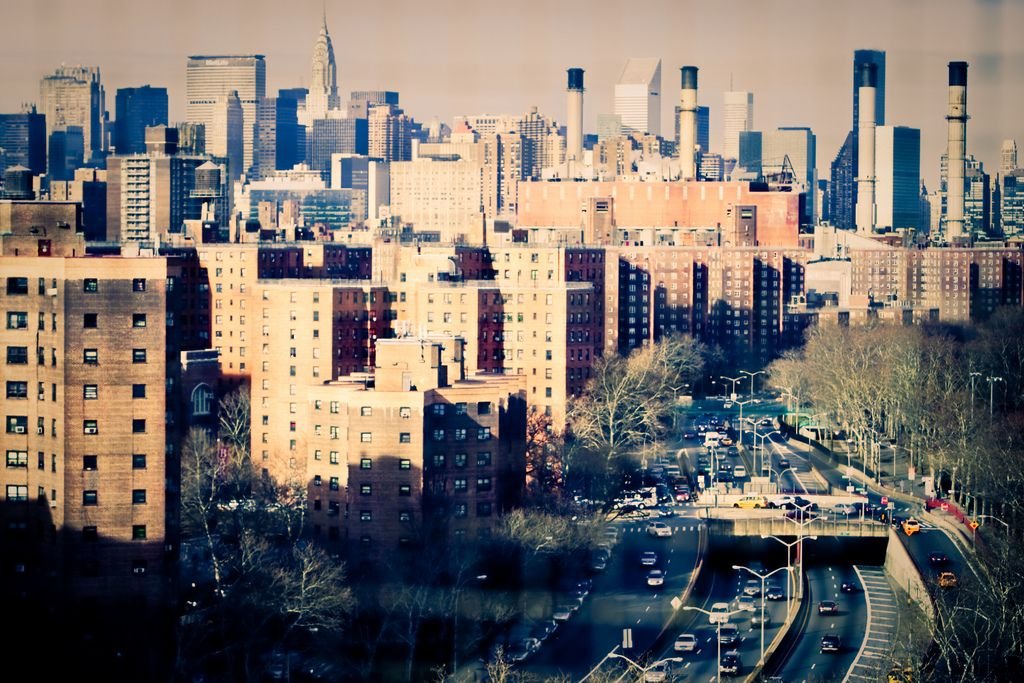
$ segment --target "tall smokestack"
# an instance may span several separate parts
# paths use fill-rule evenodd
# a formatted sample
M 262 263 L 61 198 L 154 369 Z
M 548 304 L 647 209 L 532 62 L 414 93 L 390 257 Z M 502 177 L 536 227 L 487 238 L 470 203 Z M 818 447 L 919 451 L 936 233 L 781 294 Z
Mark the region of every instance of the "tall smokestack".
M 583 108 L 584 72 L 582 68 L 568 68 L 567 101 L 566 159 L 566 161 L 583 162 Z
M 858 169 L 857 186 L 856 225 L 858 233 L 871 234 L 875 226 L 875 183 L 876 123 L 875 118 L 877 75 L 877 66 L 873 63 L 862 63 L 857 75 L 858 81 L 859 112 L 858 117 Z
M 681 79 L 679 125 L 680 134 L 679 141 L 679 154 L 681 170 L 681 179 L 690 180 L 697 178 L 695 158 L 696 132 L 697 98 L 697 78 L 698 68 L 694 66 L 683 66 L 681 70 Z
M 951 244 L 966 237 L 964 222 L 964 185 L 966 142 L 967 102 L 967 72 L 968 64 L 964 62 L 950 62 L 948 66 L 948 112 L 946 118 L 948 122 L 947 156 L 948 164 L 946 219 L 946 239 Z

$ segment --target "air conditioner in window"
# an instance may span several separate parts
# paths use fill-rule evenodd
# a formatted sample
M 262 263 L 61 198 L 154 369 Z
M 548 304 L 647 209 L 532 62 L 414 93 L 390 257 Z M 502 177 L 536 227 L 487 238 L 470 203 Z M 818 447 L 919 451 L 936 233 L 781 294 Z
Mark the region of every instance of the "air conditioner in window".
M 37 434 L 39 435 L 43 435 L 45 431 L 44 428 L 44 427 L 39 426 L 41 427 L 37 427 Z M 22 428 L 22 432 L 24 431 Z
M 97 427 L 92 426 L 88 426 L 84 428 L 84 433 L 87 434 L 96 434 L 99 432 L 98 431 Z
M 16 425 L 15 427 L 14 425 L 14 433 L 19 434 L 23 434 L 27 431 L 25 427 L 20 425 Z
M 48 288 L 46 291 L 46 295 L 52 297 L 54 297 L 58 295 L 58 289 L 56 288 Z

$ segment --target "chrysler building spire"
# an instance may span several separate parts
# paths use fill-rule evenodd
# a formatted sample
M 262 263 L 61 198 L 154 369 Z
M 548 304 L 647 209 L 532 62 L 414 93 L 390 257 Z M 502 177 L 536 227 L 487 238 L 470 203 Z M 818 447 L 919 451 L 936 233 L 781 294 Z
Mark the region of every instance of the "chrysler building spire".
M 309 118 L 313 120 L 327 117 L 327 111 L 340 108 L 341 103 L 337 87 L 337 70 L 332 42 L 328 32 L 326 17 L 326 3 L 324 3 L 323 18 L 320 33 L 314 47 L 312 61 L 312 68 L 309 92 L 306 101 L 306 107 Z

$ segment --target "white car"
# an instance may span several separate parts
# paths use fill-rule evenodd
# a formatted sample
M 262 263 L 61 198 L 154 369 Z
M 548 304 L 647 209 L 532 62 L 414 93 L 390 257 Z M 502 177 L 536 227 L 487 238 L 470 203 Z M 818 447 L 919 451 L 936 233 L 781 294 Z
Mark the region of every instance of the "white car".
M 673 534 L 671 528 L 663 522 L 652 522 L 647 527 L 647 533 L 652 536 L 661 537 L 669 537 Z
M 747 596 L 758 596 L 761 591 L 761 586 L 760 581 L 752 579 L 746 581 L 743 590 L 743 594 Z
M 696 652 L 698 642 L 695 635 L 690 633 L 683 633 L 677 637 L 674 643 L 674 650 L 677 652 Z
M 756 604 L 754 598 L 748 595 L 743 595 L 738 598 L 737 603 L 738 609 L 745 611 L 754 612 L 756 608 Z
M 654 569 L 648 572 L 646 580 L 648 587 L 658 587 L 664 585 L 665 575 L 664 571 L 658 569 Z
M 724 602 L 717 602 L 712 605 L 709 616 L 709 623 L 713 625 L 721 623 L 722 624 L 728 623 L 731 610 L 729 604 Z
M 552 614 L 552 618 L 556 621 L 561 622 L 568 621 L 575 610 L 575 606 L 567 604 L 561 604 L 556 606 Z
M 747 476 L 747 473 L 744 465 L 736 465 L 733 470 L 733 478 L 743 478 Z

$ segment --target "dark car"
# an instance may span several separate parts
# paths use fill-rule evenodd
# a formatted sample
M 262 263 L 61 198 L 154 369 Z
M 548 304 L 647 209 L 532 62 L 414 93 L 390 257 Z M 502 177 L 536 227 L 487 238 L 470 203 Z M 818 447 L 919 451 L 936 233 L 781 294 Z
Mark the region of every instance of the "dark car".
M 857 583 L 853 581 L 849 581 L 841 583 L 841 591 L 844 593 L 857 593 L 860 589 Z
M 774 584 L 767 584 L 765 591 L 765 595 L 766 599 L 775 601 L 785 599 L 785 594 L 781 586 Z
M 819 615 L 836 615 L 839 611 L 838 605 L 835 601 L 825 600 L 818 603 L 818 611 Z
M 740 672 L 742 664 L 738 653 L 730 652 L 723 654 L 720 661 L 720 673 L 728 675 L 738 675 Z
M 719 635 L 719 644 L 726 646 L 731 646 L 740 642 L 741 638 L 738 628 L 735 624 L 727 623 L 721 625 Z
M 778 461 L 778 465 L 780 469 L 784 469 L 789 468 L 791 464 L 789 459 L 784 457 L 779 457 Z
M 945 565 L 949 560 L 947 554 L 940 552 L 936 551 L 930 553 L 928 557 L 929 563 L 934 566 L 938 566 Z
M 698 438 L 697 437 L 697 433 L 691 430 L 688 430 L 683 433 L 683 438 L 686 439 L 690 440 Z
M 820 653 L 836 653 L 840 651 L 841 645 L 841 641 L 839 635 L 835 633 L 828 633 L 821 638 Z
M 739 451 L 736 446 L 729 446 L 726 452 L 728 456 L 733 457 L 739 457 Z
M 734 478 L 732 472 L 721 470 L 716 475 L 717 481 L 725 483 L 729 483 L 734 481 Z

